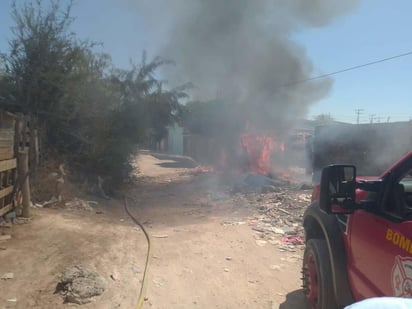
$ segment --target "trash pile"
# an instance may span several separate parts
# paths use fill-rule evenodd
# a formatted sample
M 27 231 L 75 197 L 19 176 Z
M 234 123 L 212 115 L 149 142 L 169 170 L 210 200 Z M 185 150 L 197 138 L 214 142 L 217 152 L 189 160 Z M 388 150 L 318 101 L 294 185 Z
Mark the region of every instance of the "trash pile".
M 64 208 L 70 210 L 90 211 L 94 211 L 94 207 L 98 205 L 98 201 L 92 201 L 84 200 L 79 198 L 75 198 L 69 201 L 63 202 L 65 201 L 61 201 L 54 197 L 53 196 L 51 200 L 41 203 L 34 203 L 32 206 L 35 208 Z
M 251 205 L 258 209 L 259 214 L 252 217 L 248 218 L 247 223 L 255 231 L 258 245 L 267 242 L 277 246 L 280 251 L 285 251 L 296 252 L 296 246 L 304 245 L 304 240 L 302 220 L 305 209 L 310 204 L 311 194 L 311 190 L 295 190 L 280 188 L 278 187 L 279 192 L 268 193 L 264 194 L 249 194 L 248 197 Z
M 64 204 L 65 208 L 71 210 L 75 210 L 94 211 L 93 206 L 97 206 L 98 204 L 98 202 L 94 201 L 88 201 L 77 198 L 75 198 L 71 201 L 69 201 Z
M 312 185 L 304 183 L 293 183 L 278 179 L 274 179 L 258 174 L 249 173 L 242 176 L 233 186 L 230 198 L 236 206 L 247 205 L 255 210 L 259 213 L 246 219 L 229 221 L 224 222 L 225 225 L 239 225 L 248 224 L 255 233 L 255 238 L 257 246 L 264 246 L 268 243 L 277 246 L 280 251 L 285 252 L 294 252 L 298 250 L 300 246 L 304 245 L 304 232 L 302 222 L 304 212 L 311 202 Z M 218 198 L 217 192 L 213 197 Z

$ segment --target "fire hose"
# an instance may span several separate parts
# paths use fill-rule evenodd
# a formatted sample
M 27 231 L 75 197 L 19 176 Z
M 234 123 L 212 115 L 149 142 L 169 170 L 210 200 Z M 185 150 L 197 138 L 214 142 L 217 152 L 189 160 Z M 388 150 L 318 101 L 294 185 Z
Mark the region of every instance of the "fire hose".
M 138 300 L 136 308 L 141 309 L 143 306 L 145 299 L 146 292 L 147 288 L 147 275 L 152 255 L 152 246 L 151 239 L 148 233 L 145 228 L 132 214 L 129 209 L 128 204 L 127 198 L 125 195 L 124 200 L 125 210 L 126 212 L 131 218 L 136 225 L 138 225 L 143 232 L 146 238 L 148 246 L 147 253 L 143 275 L 141 287 L 140 288 Z

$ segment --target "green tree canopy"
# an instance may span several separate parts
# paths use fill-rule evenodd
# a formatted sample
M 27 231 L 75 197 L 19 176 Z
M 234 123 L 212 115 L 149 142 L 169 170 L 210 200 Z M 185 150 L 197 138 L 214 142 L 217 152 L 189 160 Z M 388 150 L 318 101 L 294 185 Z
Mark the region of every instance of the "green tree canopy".
M 13 2 L 12 13 L 15 24 L 12 30 L 13 36 L 9 43 L 10 49 L 8 53 L 2 55 L 0 70 L 0 107 L 10 111 L 18 111 L 30 116 L 32 124 L 41 130 L 45 148 L 54 150 L 64 156 L 71 165 L 86 172 L 119 177 L 123 176 L 123 168 L 136 145 L 143 142 L 148 135 L 158 140 L 164 136 L 168 125 L 179 119 L 181 112 L 180 99 L 187 97 L 185 91 L 188 85 L 168 90 L 155 76 L 160 66 L 172 64 L 170 61 L 157 57 L 148 62 L 145 52 L 139 65 L 131 62 L 131 67 L 127 71 L 114 68 L 109 55 L 95 52 L 99 44 L 89 41 L 80 41 L 70 29 L 74 20 L 71 16 L 72 0 L 65 6 L 61 6 L 61 1 L 53 0 L 47 2 L 39 0 L 19 7 Z

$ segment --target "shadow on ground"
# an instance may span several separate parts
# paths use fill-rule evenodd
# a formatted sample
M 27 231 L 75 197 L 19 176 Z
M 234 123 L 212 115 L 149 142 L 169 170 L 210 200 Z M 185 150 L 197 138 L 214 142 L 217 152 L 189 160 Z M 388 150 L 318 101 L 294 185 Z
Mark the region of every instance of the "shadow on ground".
M 182 160 L 173 160 L 176 162 L 171 162 L 159 163 L 156 165 L 166 168 L 193 168 L 197 166 L 196 164 Z
M 306 302 L 303 290 L 299 289 L 289 293 L 286 295 L 286 299 L 281 305 L 280 303 L 279 309 L 304 309 L 308 308 Z
M 166 162 L 156 164 L 158 165 L 165 168 L 194 168 L 199 165 L 193 160 L 193 159 L 189 157 L 173 155 L 165 154 L 160 154 L 156 153 L 156 154 L 152 153 L 151 155 L 156 158 L 160 160 L 164 160 L 173 161 L 175 162 Z

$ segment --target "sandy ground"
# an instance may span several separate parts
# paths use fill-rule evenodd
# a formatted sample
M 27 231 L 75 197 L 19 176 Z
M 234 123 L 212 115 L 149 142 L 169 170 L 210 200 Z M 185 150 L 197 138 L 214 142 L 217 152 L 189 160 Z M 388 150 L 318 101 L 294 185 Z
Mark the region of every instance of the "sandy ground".
M 301 249 L 294 252 L 281 252 L 273 245 L 258 246 L 254 232 L 247 224 L 224 224 L 228 222 L 244 222 L 257 211 L 246 204 L 239 204 L 230 198 L 219 202 L 211 202 L 210 195 L 219 191 L 226 181 L 207 174 L 193 175 L 190 161 L 142 154 L 138 160 L 140 181 L 129 185 L 126 191 L 129 197 L 131 210 L 147 228 L 153 239 L 153 257 L 148 279 L 147 299 L 143 308 L 298 308 L 304 308 L 300 283 Z M 0 281 L 0 308 L 66 308 L 78 305 L 63 304 L 62 296 L 54 293 L 61 272 L 68 266 L 83 265 L 97 271 L 106 281 L 108 289 L 91 303 L 79 307 L 86 308 L 134 308 L 137 301 L 147 247 L 144 236 L 126 215 L 121 201 L 113 200 L 109 202 L 100 201 L 94 212 L 45 209 L 33 209 L 33 218 L 28 224 L 14 225 L 10 228 L 0 228 L 0 233 L 12 234 L 12 240 L 0 241 L 0 277 L 3 273 L 14 272 L 14 279 Z

